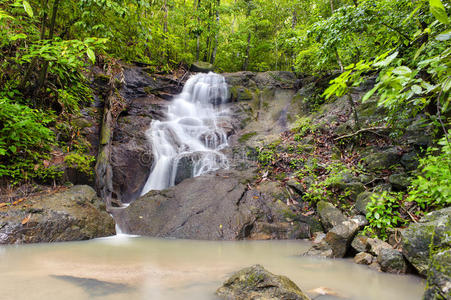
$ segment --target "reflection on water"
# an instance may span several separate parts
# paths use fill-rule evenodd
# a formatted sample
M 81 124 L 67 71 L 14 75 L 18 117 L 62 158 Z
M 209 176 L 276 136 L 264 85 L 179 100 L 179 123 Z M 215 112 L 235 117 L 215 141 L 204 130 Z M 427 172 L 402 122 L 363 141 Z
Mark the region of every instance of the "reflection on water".
M 215 299 L 214 292 L 231 272 L 258 262 L 273 273 L 286 275 L 296 283 L 305 291 L 311 291 L 311 295 L 315 297 L 314 291 L 326 290 L 345 299 L 398 299 L 421 299 L 425 282 L 413 276 L 400 276 L 378 273 L 345 260 L 329 260 L 304 257 L 298 255 L 306 250 L 310 244 L 300 241 L 261 241 L 227 242 L 151 239 L 138 237 L 130 238 L 122 236 L 83 242 L 0 247 L 0 299 L 129 299 Z M 315 299 L 339 299 L 336 297 L 328 297 L 320 296 Z

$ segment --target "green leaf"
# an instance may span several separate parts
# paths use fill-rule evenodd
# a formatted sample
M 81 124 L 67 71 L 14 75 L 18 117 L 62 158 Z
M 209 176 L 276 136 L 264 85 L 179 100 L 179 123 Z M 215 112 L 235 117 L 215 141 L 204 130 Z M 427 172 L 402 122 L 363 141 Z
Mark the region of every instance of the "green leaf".
M 451 77 L 449 77 L 443 82 L 442 87 L 442 88 L 444 92 L 448 92 L 451 88 Z
M 87 55 L 91 62 L 94 64 L 96 60 L 94 51 L 90 48 L 87 48 Z
M 9 150 L 13 153 L 14 153 L 18 150 L 17 149 L 15 146 L 11 145 L 10 147 L 9 145 Z
M 29 2 L 25 0 L 23 2 L 23 6 L 27 14 L 31 17 L 35 16 L 34 15 L 33 10 Z
M 412 72 L 412 70 L 406 66 L 400 66 L 396 68 L 392 71 L 392 72 L 397 75 L 407 76 L 411 74 Z
M 373 65 L 376 67 L 385 67 L 389 65 L 397 56 L 398 55 L 398 51 L 394 52 L 394 53 L 383 60 L 378 62 Z
M 416 94 L 421 94 L 422 92 L 422 88 L 418 85 L 413 85 L 411 88 L 412 91 Z
M 436 36 L 436 40 L 441 41 L 446 41 L 450 39 L 451 37 L 451 30 L 446 30 L 448 31 L 445 31 Z
M 444 24 L 449 24 L 449 20 L 445 9 L 441 1 L 439 0 L 430 0 L 429 2 L 430 6 L 430 10 L 432 14 L 436 17 L 437 20 Z
M 375 87 L 366 93 L 362 99 L 362 103 L 366 101 L 375 93 L 379 86 L 380 85 L 376 85 Z

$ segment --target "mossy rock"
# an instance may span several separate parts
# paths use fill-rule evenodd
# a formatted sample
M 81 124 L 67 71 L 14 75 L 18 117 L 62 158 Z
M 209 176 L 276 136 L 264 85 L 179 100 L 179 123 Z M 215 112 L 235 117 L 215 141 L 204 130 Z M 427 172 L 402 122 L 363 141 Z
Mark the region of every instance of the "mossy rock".
M 210 72 L 214 70 L 214 65 L 211 64 L 211 63 L 200 61 L 192 63 L 190 70 L 194 72 L 199 72 L 206 73 Z
M 273 274 L 266 270 L 259 264 L 243 269 L 235 273 L 228 279 L 224 282 L 223 286 L 216 291 L 216 295 L 224 299 L 246 300 L 257 299 L 265 300 L 264 299 L 306 300 L 310 299 L 295 283 L 285 276 L 277 275 Z

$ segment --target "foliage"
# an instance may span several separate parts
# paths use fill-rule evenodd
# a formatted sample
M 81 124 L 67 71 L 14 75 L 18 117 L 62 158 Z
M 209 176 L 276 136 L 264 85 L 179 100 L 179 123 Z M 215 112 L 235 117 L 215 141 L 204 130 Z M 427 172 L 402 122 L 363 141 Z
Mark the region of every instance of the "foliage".
M 64 159 L 65 163 L 70 167 L 79 170 L 79 171 L 88 175 L 93 175 L 93 164 L 95 161 L 95 157 L 90 155 L 75 153 L 71 153 L 64 157 Z
M 449 206 L 451 203 L 451 146 L 444 136 L 439 143 L 442 149 L 436 148 L 432 148 L 428 149 L 428 155 L 420 160 L 420 175 L 414 179 L 410 188 L 407 200 L 408 201 L 416 202 L 422 210 L 438 209 Z
M 371 197 L 371 202 L 367 206 L 367 212 L 366 217 L 369 223 L 369 225 L 365 227 L 364 232 L 374 234 L 383 239 L 387 239 L 389 230 L 402 225 L 406 222 L 401 216 L 398 210 L 401 206 L 403 202 L 403 193 L 389 193 L 385 191 L 382 194 Z

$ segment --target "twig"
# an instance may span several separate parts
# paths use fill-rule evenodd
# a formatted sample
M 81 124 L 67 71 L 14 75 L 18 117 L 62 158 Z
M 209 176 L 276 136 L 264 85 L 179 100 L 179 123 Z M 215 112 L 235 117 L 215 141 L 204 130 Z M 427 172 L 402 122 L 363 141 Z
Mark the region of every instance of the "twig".
M 373 127 L 369 128 L 366 128 L 358 130 L 356 132 L 349 134 L 338 137 L 334 139 L 336 141 L 342 139 L 351 137 L 356 135 L 360 133 L 368 131 L 371 132 L 374 130 L 382 130 L 389 129 L 386 127 Z M 374 132 L 372 132 L 375 134 L 378 134 Z

